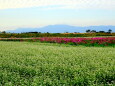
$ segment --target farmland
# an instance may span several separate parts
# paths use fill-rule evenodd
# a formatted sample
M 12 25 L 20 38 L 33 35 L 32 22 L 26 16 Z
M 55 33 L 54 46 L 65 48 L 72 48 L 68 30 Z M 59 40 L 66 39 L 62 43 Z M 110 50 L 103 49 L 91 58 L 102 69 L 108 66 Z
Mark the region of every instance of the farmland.
M 78 45 L 93 46 L 113 46 L 114 48 L 115 44 L 115 37 L 101 37 L 87 38 L 71 38 L 67 37 L 69 38 L 61 37 L 41 37 L 37 38 L 0 38 L 0 41 L 18 41 L 22 42 L 26 41 L 31 42 L 39 42 L 54 43 L 65 44 Z
M 77 46 L 68 45 L 64 44 L 50 43 L 30 42 L 15 42 L 7 41 L 9 42 L 4 41 L 0 41 L 0 86 L 108 86 L 106 85 L 114 86 L 115 82 L 115 48 L 111 46 L 112 47 L 95 47 Z
M 33 32 L 31 33 L 0 33 L 0 38 L 25 38 L 38 37 L 98 37 L 103 36 L 101 37 L 106 36 L 115 36 L 115 33 L 46 33 L 34 32 L 36 33 Z

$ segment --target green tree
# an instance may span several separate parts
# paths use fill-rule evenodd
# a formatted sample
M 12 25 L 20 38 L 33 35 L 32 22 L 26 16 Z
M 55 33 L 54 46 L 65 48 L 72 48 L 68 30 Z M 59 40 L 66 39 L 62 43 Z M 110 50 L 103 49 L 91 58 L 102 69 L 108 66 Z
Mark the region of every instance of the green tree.
M 109 28 L 108 33 L 112 33 L 112 30 L 110 29 Z
M 92 30 L 89 29 L 85 31 L 87 32 L 85 33 L 88 33 Z

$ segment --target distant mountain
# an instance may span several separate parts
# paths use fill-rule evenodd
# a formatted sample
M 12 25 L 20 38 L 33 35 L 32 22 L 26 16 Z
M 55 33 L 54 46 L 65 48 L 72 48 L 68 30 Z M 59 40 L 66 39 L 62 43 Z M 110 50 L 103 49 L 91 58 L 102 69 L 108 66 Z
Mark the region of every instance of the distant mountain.
M 45 33 L 43 32 L 47 33 L 45 32 L 54 33 L 62 33 L 67 32 L 71 33 L 74 32 L 78 32 L 82 33 L 86 32 L 87 29 L 99 31 L 108 31 L 108 29 L 111 29 L 113 33 L 114 31 L 115 33 L 115 26 L 107 25 L 109 26 L 103 26 L 105 25 L 101 26 L 92 26 L 80 27 L 76 26 L 64 25 L 49 25 L 44 27 L 38 28 L 19 28 L 15 30 L 9 30 L 5 32 L 9 32 L 14 33 L 29 32 L 40 32 Z

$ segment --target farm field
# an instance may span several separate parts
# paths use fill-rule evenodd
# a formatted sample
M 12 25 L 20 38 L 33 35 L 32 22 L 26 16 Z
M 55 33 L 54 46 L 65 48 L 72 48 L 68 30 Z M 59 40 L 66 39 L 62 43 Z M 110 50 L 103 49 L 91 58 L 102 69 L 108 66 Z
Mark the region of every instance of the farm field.
M 107 85 L 114 86 L 115 84 L 115 48 L 113 47 L 93 47 L 77 46 L 73 46 L 64 44 L 50 43 L 28 42 L 10 42 L 0 41 L 0 86 L 109 86 Z
M 102 47 L 107 46 L 113 46 L 114 48 L 115 44 L 115 37 L 102 37 L 88 38 L 68 38 L 64 37 L 66 38 L 58 37 L 40 37 L 42 38 L 38 37 L 40 38 L 0 38 L 0 41 L 17 41 L 22 42 L 26 41 L 31 42 L 37 42 L 52 43 L 67 44 L 73 45 L 77 45 L 78 47 L 78 45 L 91 46 L 104 46 Z

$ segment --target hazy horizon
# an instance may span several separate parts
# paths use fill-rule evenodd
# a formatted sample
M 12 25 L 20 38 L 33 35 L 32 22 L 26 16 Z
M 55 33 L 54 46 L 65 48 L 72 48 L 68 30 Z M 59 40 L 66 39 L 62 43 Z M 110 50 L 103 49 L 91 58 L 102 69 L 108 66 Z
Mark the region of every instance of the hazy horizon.
M 110 25 L 115 26 L 115 0 L 92 0 L 60 0 L 62 1 L 56 0 L 0 0 L 0 31 L 13 30 L 19 28 L 33 28 L 42 27 L 50 25 L 57 25 L 61 24 L 75 26 L 98 26 L 103 25 L 105 26 Z

